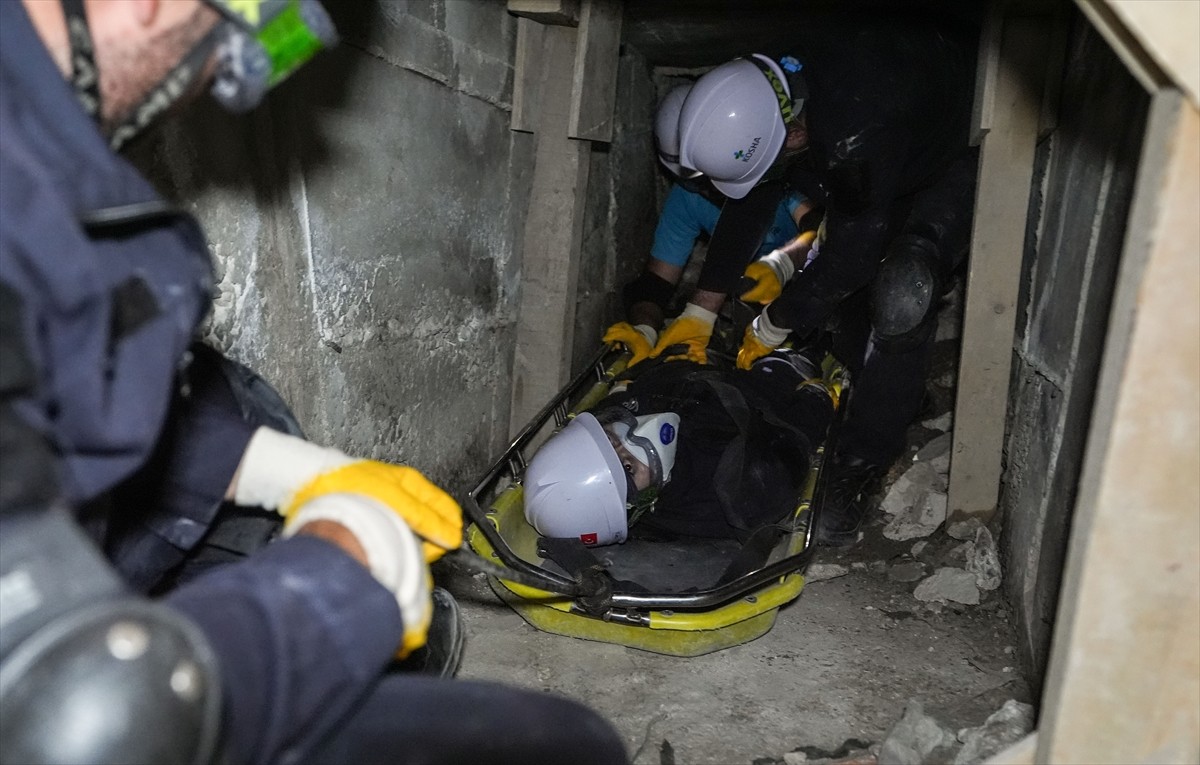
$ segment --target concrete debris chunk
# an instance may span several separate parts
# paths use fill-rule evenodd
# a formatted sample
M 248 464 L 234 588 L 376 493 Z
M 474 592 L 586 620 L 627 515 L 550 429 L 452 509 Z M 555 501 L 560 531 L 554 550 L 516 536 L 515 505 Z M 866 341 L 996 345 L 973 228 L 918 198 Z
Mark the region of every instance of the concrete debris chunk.
M 849 567 L 840 564 L 828 563 L 814 563 L 808 566 L 805 575 L 805 582 L 810 583 L 824 581 L 841 577 L 847 575 L 850 571 Z
M 785 765 L 799 765 L 809 762 L 807 755 L 803 752 L 788 752 L 783 754 L 783 760 Z
M 929 491 L 918 504 L 896 514 L 883 530 L 883 537 L 897 541 L 903 541 L 926 537 L 933 533 L 945 520 L 947 508 L 947 495 L 939 491 Z
M 953 412 L 948 412 L 940 416 L 922 421 L 921 425 L 928 429 L 939 431 L 944 433 L 949 431 L 953 423 Z
M 913 462 L 929 462 L 950 453 L 952 442 L 952 434 L 948 433 L 944 433 L 932 439 L 918 450 L 913 458 Z
M 981 526 L 977 531 L 973 545 L 966 558 L 966 570 L 975 575 L 977 585 L 980 589 L 989 591 L 997 589 L 1000 585 L 1002 580 L 1002 571 L 996 543 L 989 529 Z
M 947 559 L 960 562 L 965 563 L 973 551 L 974 545 L 974 541 L 966 541 L 949 550 L 946 554 Z
M 964 520 L 951 522 L 947 527 L 947 534 L 954 539 L 965 540 L 974 540 L 977 530 L 984 525 L 976 518 L 971 518 Z
M 883 741 L 878 757 L 879 765 L 922 765 L 928 755 L 948 740 L 953 740 L 953 734 L 941 726 L 937 720 L 925 714 L 920 702 L 912 700 L 906 704 L 903 716 L 891 728 Z
M 916 462 L 897 478 L 887 493 L 880 506 L 888 515 L 894 515 L 921 503 L 925 495 L 934 492 L 944 493 L 948 487 L 945 477 L 939 474 L 934 466 L 925 462 Z
M 919 557 L 922 552 L 928 547 L 928 541 L 921 540 L 923 541 L 916 542 L 911 548 L 910 553 L 914 558 Z
M 964 745 L 953 761 L 954 765 L 974 765 L 982 762 L 1022 739 L 1032 731 L 1034 719 L 1034 708 L 1030 705 L 1010 699 L 997 711 L 988 717 L 980 727 L 959 730 L 957 737 Z
M 929 602 L 946 602 L 950 601 L 968 605 L 977 605 L 980 601 L 979 590 L 975 582 L 975 575 L 962 569 L 948 567 L 938 568 L 934 574 L 920 583 L 912 594 L 918 600 Z
M 900 563 L 892 565 L 888 573 L 890 580 L 901 582 L 913 582 L 918 581 L 924 577 L 925 571 L 924 564 L 917 561 Z

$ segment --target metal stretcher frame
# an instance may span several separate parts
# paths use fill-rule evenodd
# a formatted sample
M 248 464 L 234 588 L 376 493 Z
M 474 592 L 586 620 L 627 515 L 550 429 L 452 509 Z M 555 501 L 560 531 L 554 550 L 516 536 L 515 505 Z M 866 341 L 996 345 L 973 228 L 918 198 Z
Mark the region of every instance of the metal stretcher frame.
M 575 580 L 544 568 L 537 547 L 538 533 L 524 520 L 522 478 L 527 463 L 523 452 L 554 416 L 557 428 L 565 426 L 573 414 L 586 410 L 606 396 L 615 377 L 624 371 L 628 357 L 606 345 L 597 352 L 585 369 L 564 387 L 515 437 L 505 451 L 483 475 L 462 504 L 472 525 L 466 538 L 471 549 L 486 560 L 499 562 L 501 570 L 488 578 L 496 594 L 536 628 L 552 633 L 619 644 L 668 655 L 695 656 L 740 644 L 765 634 L 773 626 L 779 607 L 797 598 L 805 584 L 803 572 L 814 554 L 815 513 L 820 502 L 814 502 L 822 486 L 821 468 L 827 443 L 816 451 L 792 520 L 793 530 L 778 543 L 764 566 L 717 587 L 688 593 L 614 593 L 607 575 L 588 576 Z M 485 511 L 478 502 L 506 473 L 511 480 Z

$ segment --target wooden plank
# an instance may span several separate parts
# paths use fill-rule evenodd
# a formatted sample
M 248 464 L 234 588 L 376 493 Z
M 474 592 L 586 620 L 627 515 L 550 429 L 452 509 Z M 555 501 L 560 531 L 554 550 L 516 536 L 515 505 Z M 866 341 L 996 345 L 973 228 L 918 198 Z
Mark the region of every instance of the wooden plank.
M 1200 206 L 1200 113 L 1173 87 L 1153 96 L 1108 331 L 1073 526 L 1045 692 L 1036 762 L 1200 763 L 1200 549 L 1200 410 L 1200 240 L 1195 215 Z
M 522 132 L 533 132 L 539 103 L 539 85 L 542 73 L 539 67 L 544 39 L 545 25 L 527 18 L 518 18 L 514 63 L 513 107 L 510 130 Z
M 1197 44 L 1197 36 L 1200 29 L 1200 1 L 1180 2 L 1176 0 L 1107 0 L 1108 5 L 1147 52 L 1171 78 L 1177 87 L 1187 94 L 1192 105 L 1200 108 L 1200 48 Z
M 976 77 L 970 137 L 970 145 L 978 146 L 992 126 L 994 110 L 995 84 L 998 74 L 1003 15 L 1000 2 L 991 2 L 981 30 L 977 56 Z
M 977 517 L 986 521 L 994 512 L 998 495 L 1015 317 L 1042 92 L 1046 31 L 1044 23 L 1034 18 L 1005 18 L 996 76 L 989 97 L 995 102 L 990 129 L 982 141 L 965 306 L 948 501 L 950 518 Z
M 579 24 L 579 6 L 580 0 L 508 0 L 508 11 L 517 16 L 548 25 L 559 25 L 575 27 Z
M 1144 88 L 1152 92 L 1168 84 L 1169 80 L 1167 75 L 1115 13 L 1112 7 L 1104 0 L 1076 0 L 1076 4 L 1096 29 L 1102 35 L 1129 70 L 1132 76 L 1140 82 Z
M 623 9 L 622 0 L 583 0 L 575 62 L 570 121 L 568 135 L 573 138 L 609 143 L 612 139 Z
M 531 195 L 525 224 L 522 259 L 521 296 L 517 319 L 510 428 L 515 433 L 567 382 L 570 372 L 584 204 L 588 177 L 590 142 L 572 140 L 567 136 L 577 32 L 571 27 L 549 26 L 544 28 L 544 42 L 538 62 L 540 101 L 535 123 L 536 145 Z

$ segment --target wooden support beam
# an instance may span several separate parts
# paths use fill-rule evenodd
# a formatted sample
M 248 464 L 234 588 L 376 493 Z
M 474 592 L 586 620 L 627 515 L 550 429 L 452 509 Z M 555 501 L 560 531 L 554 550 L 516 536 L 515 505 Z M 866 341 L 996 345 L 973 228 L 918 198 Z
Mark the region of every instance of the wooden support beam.
M 508 11 L 514 15 L 547 25 L 577 26 L 579 24 L 580 0 L 508 0 Z
M 544 73 L 540 68 L 546 25 L 526 18 L 518 18 L 514 62 L 513 106 L 510 129 L 519 132 L 534 132 L 539 103 L 540 81 Z
M 1074 519 L 1044 699 L 1036 762 L 1140 763 L 1200 763 L 1200 420 L 1200 240 L 1195 219 L 1200 206 L 1200 112 L 1172 87 L 1153 94 L 1120 272 L 1114 298 Z
M 982 140 L 963 327 L 948 498 L 949 518 L 976 517 L 986 521 L 994 512 L 998 497 L 1015 319 L 1045 67 L 1046 28 L 1041 19 L 1005 17 L 998 43 L 994 80 L 984 83 L 982 97 L 995 105 L 982 112 L 989 115 L 990 126 Z
M 568 135 L 573 138 L 609 143 L 612 139 L 623 9 L 622 0 L 583 0 L 575 64 L 570 119 Z
M 535 163 L 528 214 L 525 220 L 521 296 L 516 332 L 516 346 L 513 372 L 511 430 L 519 430 L 567 381 L 570 373 L 584 203 L 588 181 L 590 142 L 569 139 L 568 132 L 577 31 L 571 27 L 547 26 L 541 31 L 543 41 L 537 61 L 539 104 L 533 129 L 536 135 Z

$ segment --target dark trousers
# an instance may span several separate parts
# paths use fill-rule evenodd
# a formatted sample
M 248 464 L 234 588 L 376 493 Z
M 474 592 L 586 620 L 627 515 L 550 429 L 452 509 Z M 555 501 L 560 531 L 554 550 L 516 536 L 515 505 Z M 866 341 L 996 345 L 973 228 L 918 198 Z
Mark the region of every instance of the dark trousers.
M 871 329 L 870 287 L 854 294 L 840 305 L 835 322 L 834 341 L 835 353 L 852 371 L 852 387 L 845 421 L 839 436 L 838 452 L 884 466 L 894 461 L 905 449 L 907 428 L 920 412 L 933 349 L 936 321 L 936 310 L 929 315 L 923 340 L 898 346 L 880 341 Z M 939 294 L 949 287 L 951 274 L 964 262 L 970 237 L 978 153 L 972 150 L 964 153 L 934 185 L 898 202 L 892 228 L 893 237 L 916 234 L 932 241 L 937 247 L 941 269 Z
M 537 691 L 519 689 L 488 682 L 444 680 L 430 677 L 394 674 L 383 677 L 361 703 L 305 762 L 320 765 L 330 763 L 432 765 L 473 765 L 477 763 L 527 763 L 575 765 L 620 765 L 629 761 L 622 740 L 602 717 L 579 703 Z

